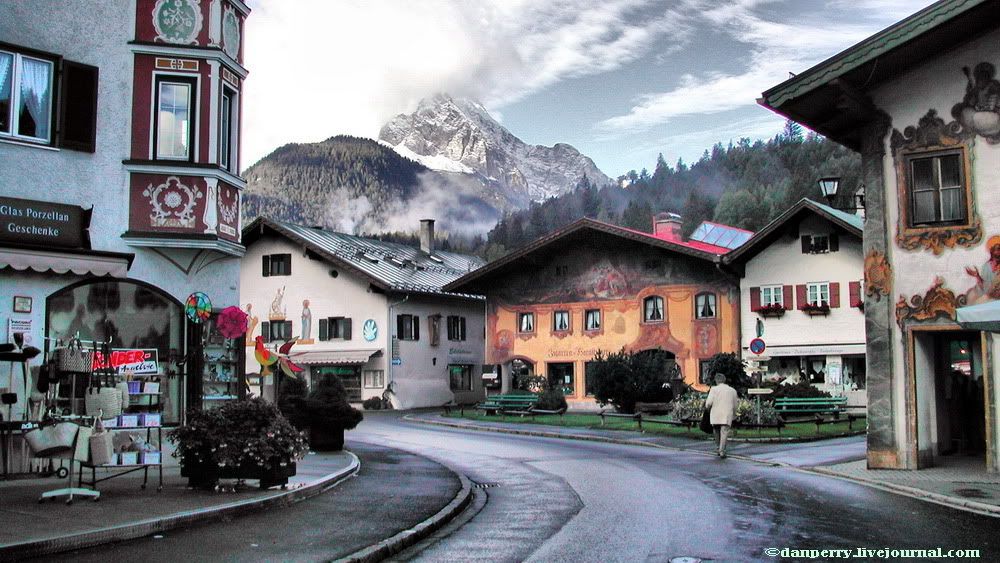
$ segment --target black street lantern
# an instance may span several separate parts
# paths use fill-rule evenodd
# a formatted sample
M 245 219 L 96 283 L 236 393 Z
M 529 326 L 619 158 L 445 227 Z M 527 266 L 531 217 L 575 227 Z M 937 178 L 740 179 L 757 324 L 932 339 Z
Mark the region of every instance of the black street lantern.
M 823 196 L 827 199 L 828 203 L 832 206 L 834 198 L 835 198 L 839 188 L 840 181 L 840 177 L 825 177 L 817 180 Z

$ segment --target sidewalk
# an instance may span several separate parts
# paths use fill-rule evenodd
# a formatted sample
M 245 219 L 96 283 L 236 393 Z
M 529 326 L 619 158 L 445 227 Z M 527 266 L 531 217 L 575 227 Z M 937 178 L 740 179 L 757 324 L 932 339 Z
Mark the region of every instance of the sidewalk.
M 158 477 L 151 466 L 148 486 L 142 491 L 142 471 L 98 484 L 101 495 L 99 503 L 78 497 L 70 507 L 64 503 L 65 498 L 38 503 L 40 493 L 66 486 L 66 479 L 48 478 L 0 481 L 0 560 L 33 556 L 145 536 L 194 522 L 231 516 L 269 507 L 290 504 L 322 492 L 341 480 L 357 472 L 359 464 L 357 457 L 347 451 L 325 454 L 310 454 L 297 465 L 297 475 L 291 478 L 286 490 L 274 489 L 263 491 L 249 486 L 236 492 L 214 492 L 188 489 L 186 477 L 182 479 L 177 461 L 167 455 L 163 469 L 163 490 L 157 493 Z
M 867 470 L 865 458 L 865 440 L 863 436 L 794 443 L 732 443 L 729 448 L 731 458 L 794 467 L 802 470 L 845 479 L 893 492 L 963 510 L 1000 516 L 1000 474 L 987 474 L 979 459 L 958 457 L 947 458 L 937 467 L 917 471 Z M 638 432 L 552 426 L 537 424 L 476 421 L 442 416 L 440 412 L 423 412 L 406 416 L 410 421 L 487 431 L 536 436 L 599 441 L 698 452 L 711 456 L 715 448 L 712 441 L 693 438 L 651 435 Z

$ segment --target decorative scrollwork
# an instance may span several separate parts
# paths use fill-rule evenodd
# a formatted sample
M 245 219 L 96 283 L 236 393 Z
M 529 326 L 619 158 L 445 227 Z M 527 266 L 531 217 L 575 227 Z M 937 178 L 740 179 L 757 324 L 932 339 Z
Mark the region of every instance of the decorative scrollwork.
M 152 227 L 169 227 L 190 229 L 195 227 L 195 217 L 194 213 L 198 199 L 202 199 L 204 195 L 198 187 L 184 185 L 177 176 L 169 176 L 163 184 L 154 186 L 150 184 L 143 190 L 142 195 L 149 198 L 150 210 L 150 223 Z
M 907 322 L 920 322 L 942 318 L 955 321 L 957 316 L 956 309 L 967 304 L 967 296 L 963 294 L 956 295 L 953 291 L 945 287 L 943 278 L 937 277 L 931 287 L 923 296 L 913 294 L 908 303 L 905 297 L 901 295 L 896 305 L 896 322 L 902 330 Z
M 865 294 L 870 297 L 874 297 L 876 301 L 881 301 L 882 297 L 890 294 L 892 285 L 892 268 L 883 252 L 873 249 L 866 255 L 864 263 L 864 274 Z

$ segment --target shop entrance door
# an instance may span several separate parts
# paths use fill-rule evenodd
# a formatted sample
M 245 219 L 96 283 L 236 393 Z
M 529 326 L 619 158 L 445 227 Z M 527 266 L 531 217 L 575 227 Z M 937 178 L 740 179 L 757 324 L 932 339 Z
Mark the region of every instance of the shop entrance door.
M 547 366 L 549 388 L 562 390 L 563 394 L 567 396 L 574 395 L 575 391 L 574 372 L 574 363 L 549 363 Z
M 914 336 L 914 358 L 916 402 L 918 468 L 933 466 L 958 458 L 976 458 L 985 465 L 986 430 L 983 351 L 979 332 L 948 331 L 919 333 Z

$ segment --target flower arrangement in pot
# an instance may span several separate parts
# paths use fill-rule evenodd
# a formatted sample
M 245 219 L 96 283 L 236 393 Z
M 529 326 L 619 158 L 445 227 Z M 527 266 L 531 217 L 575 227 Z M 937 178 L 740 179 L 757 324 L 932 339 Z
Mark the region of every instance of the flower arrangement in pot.
M 295 463 L 308 452 L 308 444 L 304 436 L 284 417 L 276 406 L 260 398 L 253 398 L 243 401 L 235 401 L 214 409 L 189 412 L 187 423 L 171 432 L 169 439 L 177 445 L 173 455 L 181 460 L 182 476 L 188 477 L 191 487 L 213 488 L 220 478 L 259 479 L 261 488 L 287 484 L 288 477 L 296 474 Z

